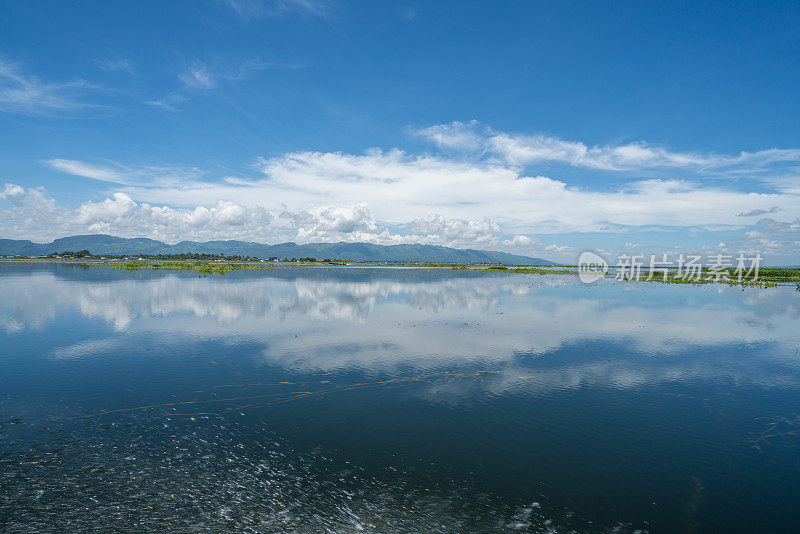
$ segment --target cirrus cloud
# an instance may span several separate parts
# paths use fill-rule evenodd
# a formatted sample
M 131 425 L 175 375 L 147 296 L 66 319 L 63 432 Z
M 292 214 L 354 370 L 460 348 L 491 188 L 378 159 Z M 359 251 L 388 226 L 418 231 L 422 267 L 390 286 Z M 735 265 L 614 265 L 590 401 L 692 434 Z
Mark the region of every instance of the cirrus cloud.
M 0 57 L 0 111 L 36 115 L 51 113 L 59 113 L 72 112 L 91 107 L 98 107 L 98 105 L 89 103 L 84 99 L 88 93 L 98 90 L 98 86 L 81 79 L 77 79 L 61 82 L 51 82 L 43 80 L 35 76 L 24 73 L 18 65 L 5 61 Z
M 733 155 L 709 153 L 672 151 L 666 148 L 639 141 L 621 144 L 591 145 L 578 141 L 570 141 L 547 135 L 530 135 L 501 132 L 482 127 L 476 120 L 465 123 L 456 121 L 448 124 L 435 125 L 417 130 L 417 134 L 433 142 L 442 149 L 474 152 L 479 156 L 488 155 L 509 165 L 529 165 L 545 163 L 559 163 L 577 167 L 609 171 L 639 171 L 651 169 L 697 169 L 709 172 L 752 172 L 771 169 L 776 165 L 791 163 L 800 164 L 800 149 L 782 149 L 774 148 L 752 152 L 743 151 Z

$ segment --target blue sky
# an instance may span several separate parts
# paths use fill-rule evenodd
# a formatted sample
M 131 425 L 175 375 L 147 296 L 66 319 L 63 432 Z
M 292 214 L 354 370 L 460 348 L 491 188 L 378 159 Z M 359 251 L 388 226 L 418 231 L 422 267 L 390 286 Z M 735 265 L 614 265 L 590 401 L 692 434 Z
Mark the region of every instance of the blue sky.
M 210 0 L 191 2 L 2 2 L 0 22 L 0 237 L 43 241 L 79 233 L 143 236 L 174 242 L 184 239 L 240 239 L 262 242 L 367 241 L 387 244 L 413 242 L 502 250 L 568 261 L 587 248 L 609 252 L 761 252 L 774 264 L 800 263 L 800 68 L 800 4 L 794 3 L 413 2 L 350 2 L 318 0 Z

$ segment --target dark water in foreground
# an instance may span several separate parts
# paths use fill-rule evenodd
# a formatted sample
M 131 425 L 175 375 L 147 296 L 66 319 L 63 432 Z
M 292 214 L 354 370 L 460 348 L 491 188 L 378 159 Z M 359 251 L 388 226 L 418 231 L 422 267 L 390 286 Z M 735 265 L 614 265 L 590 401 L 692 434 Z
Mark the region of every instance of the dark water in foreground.
M 7 532 L 113 530 L 289 532 L 797 532 L 800 525 L 800 296 L 791 286 L 766 290 L 608 282 L 588 287 L 571 277 L 396 269 L 294 269 L 198 277 L 195 273 L 121 272 L 102 267 L 0 264 L 0 530 Z

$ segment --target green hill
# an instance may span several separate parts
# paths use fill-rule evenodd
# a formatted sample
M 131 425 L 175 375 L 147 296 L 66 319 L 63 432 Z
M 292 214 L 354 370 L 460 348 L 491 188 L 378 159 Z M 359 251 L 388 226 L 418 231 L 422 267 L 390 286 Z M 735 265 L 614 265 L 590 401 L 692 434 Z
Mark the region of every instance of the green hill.
M 293 242 L 271 245 L 239 241 L 216 241 L 204 242 L 184 241 L 171 245 L 155 240 L 143 238 L 123 238 L 101 234 L 65 237 L 49 243 L 36 243 L 25 240 L 0 239 L 0 255 L 22 255 L 26 256 L 45 255 L 55 252 L 87 250 L 94 254 L 112 254 L 116 255 L 137 254 L 151 255 L 162 254 L 199 253 L 233 255 L 243 255 L 262 258 L 276 257 L 298 258 L 302 257 L 398 262 L 438 262 L 469 263 L 478 262 L 525 265 L 550 265 L 554 263 L 547 260 L 502 252 L 468 249 L 460 249 L 431 245 L 416 244 L 384 246 L 366 243 L 315 243 L 300 245 Z

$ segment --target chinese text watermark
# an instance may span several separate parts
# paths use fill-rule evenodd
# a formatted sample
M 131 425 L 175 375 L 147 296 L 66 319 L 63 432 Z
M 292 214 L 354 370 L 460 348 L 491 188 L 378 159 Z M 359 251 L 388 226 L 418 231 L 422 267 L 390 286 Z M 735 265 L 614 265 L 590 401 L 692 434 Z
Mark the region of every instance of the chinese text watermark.
M 689 254 L 674 254 L 664 253 L 659 255 L 653 254 L 623 254 L 618 256 L 613 274 L 617 280 L 653 280 L 690 282 L 757 282 L 760 264 L 763 258 L 760 253 L 749 255 L 741 253 L 735 256 L 720 253 L 706 256 Z M 578 273 L 582 282 L 591 283 L 604 277 L 609 270 L 609 266 L 605 259 L 593 252 L 587 250 L 579 256 Z

